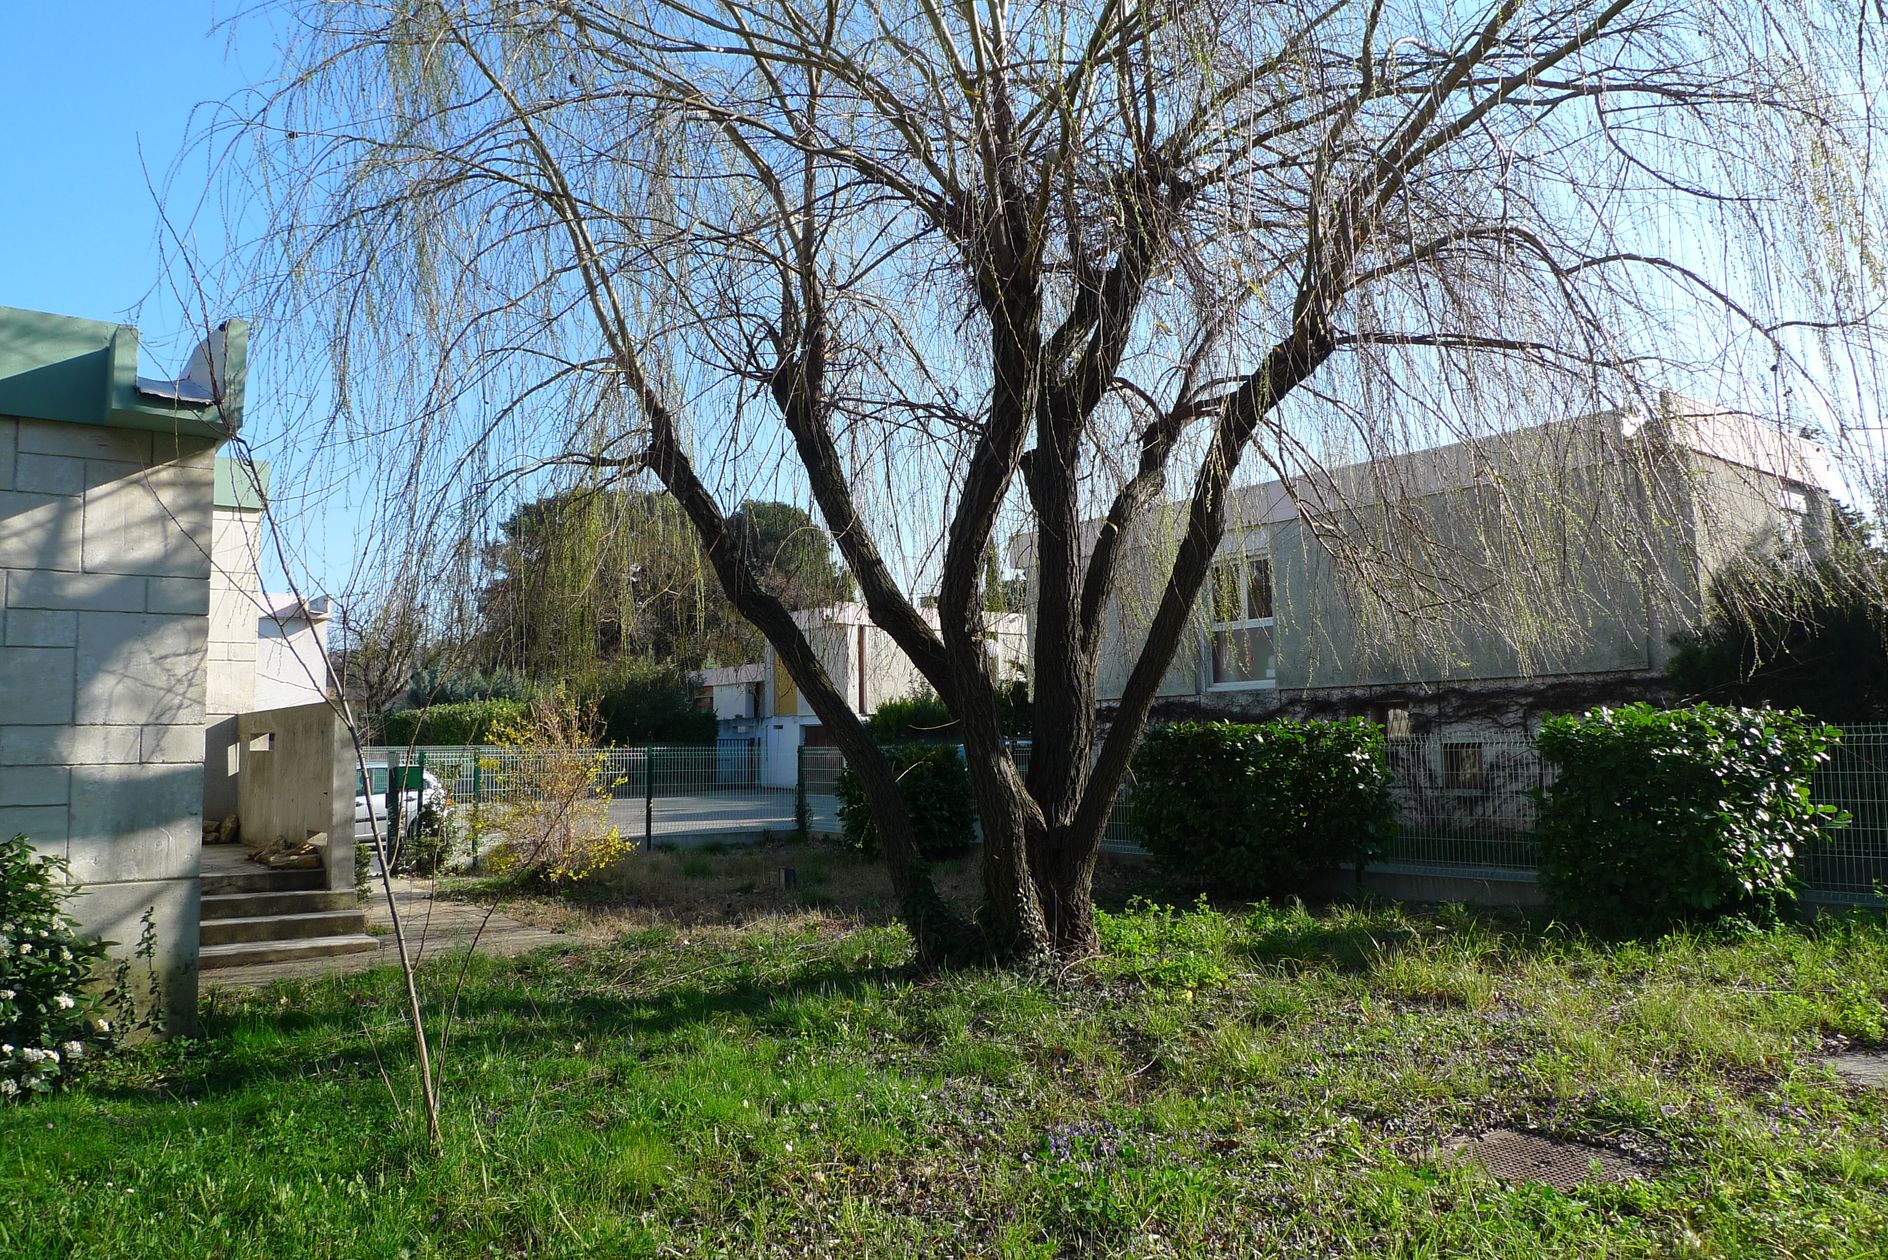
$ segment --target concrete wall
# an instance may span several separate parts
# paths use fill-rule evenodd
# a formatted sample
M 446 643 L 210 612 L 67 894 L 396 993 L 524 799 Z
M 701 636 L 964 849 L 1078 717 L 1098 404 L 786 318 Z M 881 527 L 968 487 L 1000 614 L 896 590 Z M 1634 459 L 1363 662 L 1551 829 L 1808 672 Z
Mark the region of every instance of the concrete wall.
M 354 885 L 355 786 L 358 774 L 351 743 L 335 710 L 325 702 L 240 714 L 236 718 L 240 759 L 238 810 L 245 845 L 264 847 L 315 840 L 325 848 L 324 861 L 330 890 L 346 890 Z
M 28 834 L 38 848 L 67 856 L 75 880 L 86 886 L 75 910 L 85 928 L 133 946 L 142 910 L 154 909 L 158 956 L 173 1021 L 187 1027 L 195 1008 L 205 701 L 205 650 L 208 631 L 213 443 L 99 425 L 0 418 L 0 832 Z
M 275 709 L 320 702 L 328 695 L 328 667 L 323 652 L 327 637 L 328 620 L 324 617 L 263 615 L 256 620 L 256 643 L 254 708 Z
M 258 566 L 261 514 L 252 508 L 217 505 L 213 515 L 207 654 L 204 817 L 214 822 L 237 813 L 237 736 L 235 715 L 256 708 L 257 617 L 262 595 Z

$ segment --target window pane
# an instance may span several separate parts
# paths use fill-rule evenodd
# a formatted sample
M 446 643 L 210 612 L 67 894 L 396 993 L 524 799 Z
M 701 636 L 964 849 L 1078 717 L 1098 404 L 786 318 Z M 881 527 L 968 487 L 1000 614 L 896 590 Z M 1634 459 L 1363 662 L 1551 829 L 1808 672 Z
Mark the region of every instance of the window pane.
M 1247 569 L 1247 616 L 1256 619 L 1267 619 L 1273 617 L 1273 596 L 1271 567 L 1268 559 L 1257 559 L 1250 562 Z
M 1213 682 L 1217 684 L 1264 681 L 1274 678 L 1274 664 L 1272 656 L 1272 633 L 1269 627 L 1252 627 L 1212 632 Z
M 1245 619 L 1244 604 L 1244 593 L 1241 588 L 1241 565 L 1222 565 L 1212 570 L 1212 620 L 1216 623 L 1238 622 Z

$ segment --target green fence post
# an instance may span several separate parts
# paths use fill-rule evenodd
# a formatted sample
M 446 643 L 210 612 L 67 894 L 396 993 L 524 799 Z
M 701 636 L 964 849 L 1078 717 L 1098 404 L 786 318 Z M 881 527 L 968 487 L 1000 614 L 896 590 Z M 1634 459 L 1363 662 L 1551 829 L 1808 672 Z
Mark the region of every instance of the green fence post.
M 653 811 L 654 789 L 655 747 L 648 744 L 645 748 L 645 851 L 653 851 Z
M 806 748 L 803 744 L 796 751 L 795 816 L 796 829 L 800 840 L 804 842 L 810 839 L 810 813 L 806 788 L 806 777 L 805 758 Z

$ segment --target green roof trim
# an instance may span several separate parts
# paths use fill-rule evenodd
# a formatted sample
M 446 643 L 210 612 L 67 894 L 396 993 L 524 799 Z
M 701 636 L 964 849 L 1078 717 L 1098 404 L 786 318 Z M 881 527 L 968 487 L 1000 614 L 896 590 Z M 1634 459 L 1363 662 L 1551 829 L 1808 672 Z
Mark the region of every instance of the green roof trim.
M 265 461 L 248 461 L 221 455 L 214 461 L 214 507 L 260 511 L 266 507 L 271 481 L 271 465 Z
M 0 306 L 0 415 L 157 432 L 222 441 L 240 430 L 246 369 L 247 323 L 228 320 L 201 345 L 182 376 L 174 381 L 147 380 L 138 376 L 138 330 L 134 327 Z

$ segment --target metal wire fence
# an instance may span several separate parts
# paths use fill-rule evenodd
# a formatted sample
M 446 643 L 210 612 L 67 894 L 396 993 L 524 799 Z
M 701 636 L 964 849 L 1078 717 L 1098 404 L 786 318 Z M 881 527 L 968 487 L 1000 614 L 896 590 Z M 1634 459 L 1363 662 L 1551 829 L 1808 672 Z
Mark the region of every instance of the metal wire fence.
M 610 820 L 625 834 L 654 839 L 723 839 L 804 829 L 812 834 L 837 834 L 837 782 L 846 762 L 836 747 L 799 748 L 796 788 L 762 786 L 760 742 L 740 739 L 713 746 L 571 749 L 475 747 L 368 748 L 369 765 L 423 768 L 449 789 L 456 805 L 474 808 L 514 801 L 544 780 L 549 763 L 577 758 L 594 764 L 594 789 L 610 797 Z M 1538 852 L 1533 837 L 1541 792 L 1551 784 L 1551 771 L 1525 737 L 1492 734 L 1483 736 L 1421 736 L 1390 739 L 1387 756 L 1400 831 L 1381 862 L 1439 870 L 1533 870 Z M 1849 727 L 1832 758 L 1814 777 L 1813 797 L 1847 812 L 1850 821 L 1802 857 L 1800 872 L 1812 895 L 1822 900 L 1879 905 L 1888 882 L 1888 725 Z M 1119 792 L 1102 844 L 1108 852 L 1139 853 L 1128 814 L 1130 783 Z M 1026 773 L 1030 749 L 1019 743 L 1011 752 Z
M 815 834 L 837 834 L 837 781 L 845 766 L 844 757 L 836 747 L 804 747 L 799 750 L 799 788 L 810 822 L 809 831 Z M 1132 839 L 1128 813 L 1129 787 L 1125 783 L 1118 794 L 1101 842 L 1104 850 L 1129 854 L 1142 854 L 1146 851 Z M 1019 772 L 1027 774 L 1030 758 L 1030 746 L 1019 741 L 1010 748 Z
M 623 834 L 644 839 L 688 837 L 703 841 L 738 838 L 753 833 L 790 830 L 794 825 L 791 789 L 765 787 L 761 782 L 761 751 L 758 740 L 744 739 L 699 746 L 657 745 L 638 747 L 554 748 L 479 746 L 371 747 L 363 750 L 369 767 L 409 767 L 405 779 L 422 772 L 437 779 L 450 795 L 455 812 L 476 818 L 482 811 L 542 797 L 549 783 L 558 789 L 607 798 L 609 822 Z M 376 784 L 386 783 L 387 774 L 375 774 Z
M 1532 836 L 1538 813 L 1538 793 L 1548 782 L 1551 774 L 1528 738 L 1506 735 L 1473 738 L 1399 737 L 1388 740 L 1387 759 L 1399 830 L 1382 860 L 1399 863 L 1533 869 L 1538 851 Z
M 1803 856 L 1800 870 L 1806 884 L 1825 899 L 1856 904 L 1881 904 L 1883 889 L 1888 887 L 1888 725 L 1857 725 L 1847 728 L 1830 761 L 1820 768 L 1812 783 L 1812 798 L 1844 810 L 1851 820 Z

